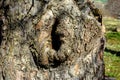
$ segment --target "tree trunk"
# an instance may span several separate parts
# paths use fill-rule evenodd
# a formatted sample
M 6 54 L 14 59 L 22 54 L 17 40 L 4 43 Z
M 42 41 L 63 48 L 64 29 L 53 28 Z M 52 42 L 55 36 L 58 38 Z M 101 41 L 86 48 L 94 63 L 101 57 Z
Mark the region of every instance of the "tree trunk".
M 0 61 L 1 59 L 0 66 L 0 80 L 102 80 L 104 77 L 104 64 L 103 60 L 104 42 L 104 38 L 102 30 L 102 18 L 100 13 L 93 11 L 96 9 L 94 5 L 88 0 L 87 1 L 83 0 L 1 0 L 0 3 Z

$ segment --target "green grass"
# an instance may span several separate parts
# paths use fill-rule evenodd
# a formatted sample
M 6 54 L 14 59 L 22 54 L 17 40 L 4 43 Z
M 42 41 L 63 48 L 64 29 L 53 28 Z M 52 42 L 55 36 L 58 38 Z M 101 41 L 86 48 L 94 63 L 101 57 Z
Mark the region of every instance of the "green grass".
M 118 27 L 120 27 L 120 20 L 112 18 L 108 17 L 110 18 L 106 17 L 104 17 L 103 20 L 103 24 L 105 25 L 107 33 L 108 32 L 116 31 L 114 30 Z
M 105 51 L 104 54 L 105 69 L 105 73 L 107 76 L 114 77 L 118 80 L 120 80 L 120 56 L 117 56 L 119 54 L 120 55 L 120 32 L 115 32 L 114 29 L 118 27 L 119 27 L 120 23 L 120 20 L 119 20 L 112 18 L 103 18 L 103 23 L 105 26 L 107 30 L 105 34 L 106 40 L 106 49 L 109 49 Z
M 105 68 L 105 73 L 107 76 L 114 77 L 118 80 L 120 80 L 120 57 L 119 57 L 114 54 L 109 53 L 111 52 L 105 52 L 104 54 Z
M 106 25 L 110 25 L 111 26 L 118 25 L 120 24 L 120 20 L 114 18 L 108 17 L 104 17 L 103 19 L 103 23 Z M 108 26 L 106 26 L 108 27 L 110 27 Z
M 106 46 L 107 48 L 115 51 L 120 51 L 120 32 L 109 32 L 111 33 L 106 33 L 105 37 L 106 35 L 106 39 L 107 43 Z

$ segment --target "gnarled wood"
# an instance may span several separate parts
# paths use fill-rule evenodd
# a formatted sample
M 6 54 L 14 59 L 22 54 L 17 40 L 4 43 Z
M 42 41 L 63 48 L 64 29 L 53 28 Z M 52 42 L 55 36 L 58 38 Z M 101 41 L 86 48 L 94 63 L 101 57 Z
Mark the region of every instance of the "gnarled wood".
M 104 42 L 103 34 L 102 29 L 103 29 L 101 25 L 102 23 L 103 22 L 99 21 L 93 13 L 91 7 L 91 6 L 87 4 L 89 3 L 93 5 L 89 0 L 86 1 L 82 0 L 21 0 L 15 1 L 5 0 L 1 0 L 0 5 L 2 2 L 2 5 L 0 9 L 0 21 L 4 22 L 0 25 L 3 28 L 0 28 L 0 36 L 2 36 L 0 50 L 0 61 L 1 59 L 0 68 L 0 74 L 1 80 L 102 80 L 104 77 L 104 64 L 103 60 Z M 100 13 L 97 17 L 98 17 L 102 18 Z

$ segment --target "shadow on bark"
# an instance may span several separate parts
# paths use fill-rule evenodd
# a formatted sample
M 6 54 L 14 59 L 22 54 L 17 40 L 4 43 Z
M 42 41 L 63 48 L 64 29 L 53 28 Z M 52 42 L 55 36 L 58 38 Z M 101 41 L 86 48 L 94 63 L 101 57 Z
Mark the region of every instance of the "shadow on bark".
M 0 20 L 0 44 L 1 46 L 2 38 L 2 26 L 3 22 L 4 21 Z

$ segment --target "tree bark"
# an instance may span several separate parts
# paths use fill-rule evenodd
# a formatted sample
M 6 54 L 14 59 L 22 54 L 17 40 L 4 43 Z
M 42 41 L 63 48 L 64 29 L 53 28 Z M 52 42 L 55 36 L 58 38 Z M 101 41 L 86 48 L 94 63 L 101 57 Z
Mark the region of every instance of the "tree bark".
M 92 3 L 88 0 L 87 1 L 83 0 L 16 0 L 18 1 L 12 0 L 1 0 L 0 3 L 0 61 L 1 59 L 0 66 L 0 80 L 100 80 L 104 79 L 104 64 L 103 60 L 104 42 L 104 38 L 102 30 L 103 28 L 101 24 L 102 24 L 102 20 L 101 14 L 97 13 L 98 15 L 93 14 L 95 9 L 96 9 Z

